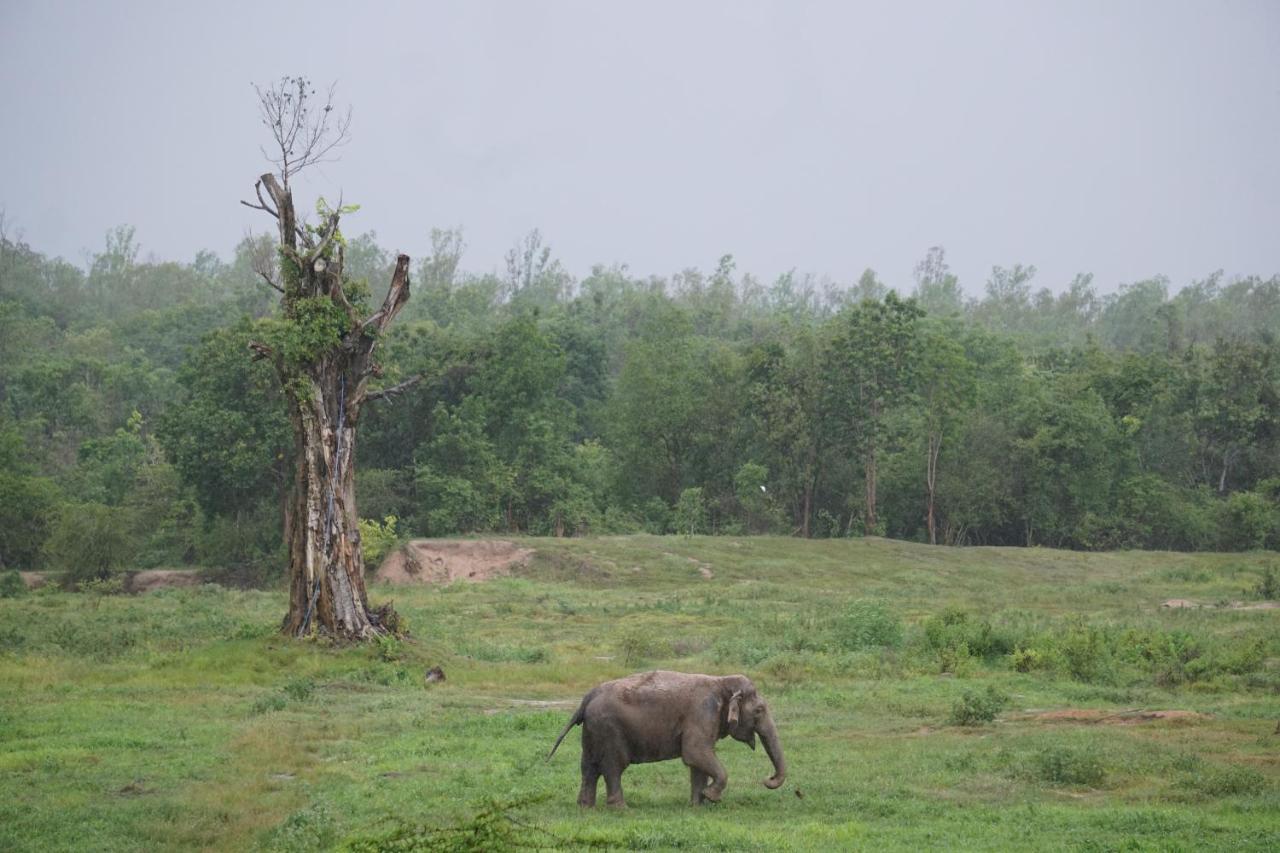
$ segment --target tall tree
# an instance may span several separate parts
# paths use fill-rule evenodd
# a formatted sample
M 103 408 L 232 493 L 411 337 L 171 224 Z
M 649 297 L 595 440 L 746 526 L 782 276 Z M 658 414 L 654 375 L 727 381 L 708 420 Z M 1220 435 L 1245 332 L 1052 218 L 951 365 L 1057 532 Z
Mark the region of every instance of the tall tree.
M 926 526 L 930 544 L 937 544 L 937 504 L 939 463 L 944 439 L 954 431 L 959 416 L 972 399 L 974 390 L 974 366 L 966 359 L 963 346 L 956 340 L 958 330 L 951 326 L 930 326 L 921 338 L 919 382 L 920 411 L 926 447 Z
M 262 278 L 280 294 L 282 317 L 261 340 L 248 344 L 257 356 L 273 363 L 284 391 L 295 443 L 295 464 L 284 531 L 289 555 L 290 600 L 282 631 L 297 636 L 318 632 L 349 639 L 364 639 L 389 630 L 388 620 L 368 607 L 355 498 L 355 437 L 363 403 L 403 389 L 369 390 L 369 382 L 381 373 L 373 356 L 379 340 L 409 297 L 409 256 L 399 253 L 382 306 L 370 311 L 367 290 L 354 285 L 345 272 L 345 242 L 339 229 L 340 217 L 354 209 L 317 202 L 318 224 L 307 224 L 296 212 L 290 181 L 302 169 L 325 160 L 347 140 L 350 112 L 341 118 L 332 104 L 332 88 L 322 102 L 306 78 L 290 77 L 258 91 L 261 115 L 275 145 L 268 156 L 278 171 L 263 174 L 255 185 L 257 203 L 242 202 L 275 218 L 279 235 L 278 270 L 259 269 Z
M 882 301 L 867 299 L 842 311 L 833 321 L 835 326 L 828 352 L 828 373 L 833 411 L 844 417 L 845 432 L 864 461 L 864 529 L 867 534 L 878 532 L 877 497 L 878 460 L 885 429 L 887 412 L 911 394 L 918 367 L 915 362 L 918 345 L 917 324 L 923 313 L 914 299 L 902 300 L 891 290 Z

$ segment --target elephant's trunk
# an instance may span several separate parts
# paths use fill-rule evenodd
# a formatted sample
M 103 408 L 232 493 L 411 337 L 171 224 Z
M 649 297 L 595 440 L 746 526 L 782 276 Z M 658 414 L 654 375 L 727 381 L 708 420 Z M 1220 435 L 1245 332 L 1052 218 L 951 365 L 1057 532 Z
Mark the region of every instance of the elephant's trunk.
M 776 789 L 782 785 L 786 776 L 786 767 L 780 740 L 775 726 L 770 715 L 766 714 L 765 718 L 757 728 L 757 732 L 774 767 L 774 775 L 764 781 L 764 785 L 771 789 Z

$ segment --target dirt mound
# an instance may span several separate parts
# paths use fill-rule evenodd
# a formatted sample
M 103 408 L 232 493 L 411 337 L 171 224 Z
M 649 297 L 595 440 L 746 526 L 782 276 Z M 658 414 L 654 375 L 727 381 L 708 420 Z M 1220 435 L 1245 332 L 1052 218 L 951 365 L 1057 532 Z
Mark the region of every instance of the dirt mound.
M 47 579 L 41 572 L 21 571 L 19 574 L 27 589 L 36 589 L 42 587 L 47 584 Z
M 375 573 L 375 580 L 392 584 L 421 583 L 447 583 L 459 580 L 480 581 L 508 574 L 515 567 L 524 565 L 533 553 L 533 549 L 521 548 L 512 542 L 504 540 L 442 540 L 420 539 L 411 541 L 387 557 Z
M 1026 719 L 1031 719 L 1049 722 L 1075 722 L 1125 725 L 1158 720 L 1197 720 L 1208 719 L 1209 715 L 1187 710 L 1163 710 L 1131 709 L 1117 712 L 1103 709 L 1064 709 L 1030 714 Z
M 196 586 L 202 582 L 196 571 L 184 570 L 145 570 L 131 574 L 126 583 L 126 591 L 133 593 L 143 593 L 162 588 Z

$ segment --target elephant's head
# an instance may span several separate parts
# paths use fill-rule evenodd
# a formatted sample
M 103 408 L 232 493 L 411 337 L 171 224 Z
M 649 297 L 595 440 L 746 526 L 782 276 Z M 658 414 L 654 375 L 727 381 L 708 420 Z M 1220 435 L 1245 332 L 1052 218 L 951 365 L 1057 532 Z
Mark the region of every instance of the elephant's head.
M 725 725 L 727 734 L 755 749 L 757 733 L 774 767 L 774 775 L 763 782 L 767 788 L 775 789 L 783 784 L 786 773 L 785 761 L 777 730 L 767 705 L 758 693 L 753 683 L 744 676 L 730 676 L 725 678 Z

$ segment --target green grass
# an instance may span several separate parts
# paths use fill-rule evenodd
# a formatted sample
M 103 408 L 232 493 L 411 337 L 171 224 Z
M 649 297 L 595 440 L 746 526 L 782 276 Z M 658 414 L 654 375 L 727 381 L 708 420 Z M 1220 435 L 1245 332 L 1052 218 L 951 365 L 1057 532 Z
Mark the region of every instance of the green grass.
M 636 537 L 530 541 L 538 555 L 519 578 L 437 588 L 370 588 L 373 601 L 392 598 L 413 632 L 410 639 L 346 649 L 278 637 L 284 594 L 205 587 L 105 598 L 51 591 L 0 600 L 0 850 L 332 849 L 386 836 L 402 823 L 438 828 L 466 822 L 491 800 L 522 801 L 515 830 L 536 844 L 625 849 L 1276 849 L 1280 842 L 1280 612 L 1160 609 L 1168 597 L 1212 603 L 1243 598 L 1276 555 L 1091 554 L 1019 549 L 944 549 L 880 540 L 806 542 L 777 538 Z M 775 710 L 791 772 L 782 790 L 767 791 L 768 759 L 729 740 L 719 746 L 731 779 L 722 805 L 694 810 L 687 805 L 687 772 L 678 761 L 632 767 L 624 777 L 629 810 L 578 810 L 577 733 L 548 764 L 542 759 L 582 694 L 598 681 L 652 667 L 751 675 Z M 1037 712 L 1065 708 L 1191 710 L 1210 717 L 1126 724 L 1046 721 Z M 949 723 L 964 694 L 985 695 L 989 686 L 1009 700 L 992 723 Z M 423 670 L 442 665 L 448 681 L 426 688 Z

